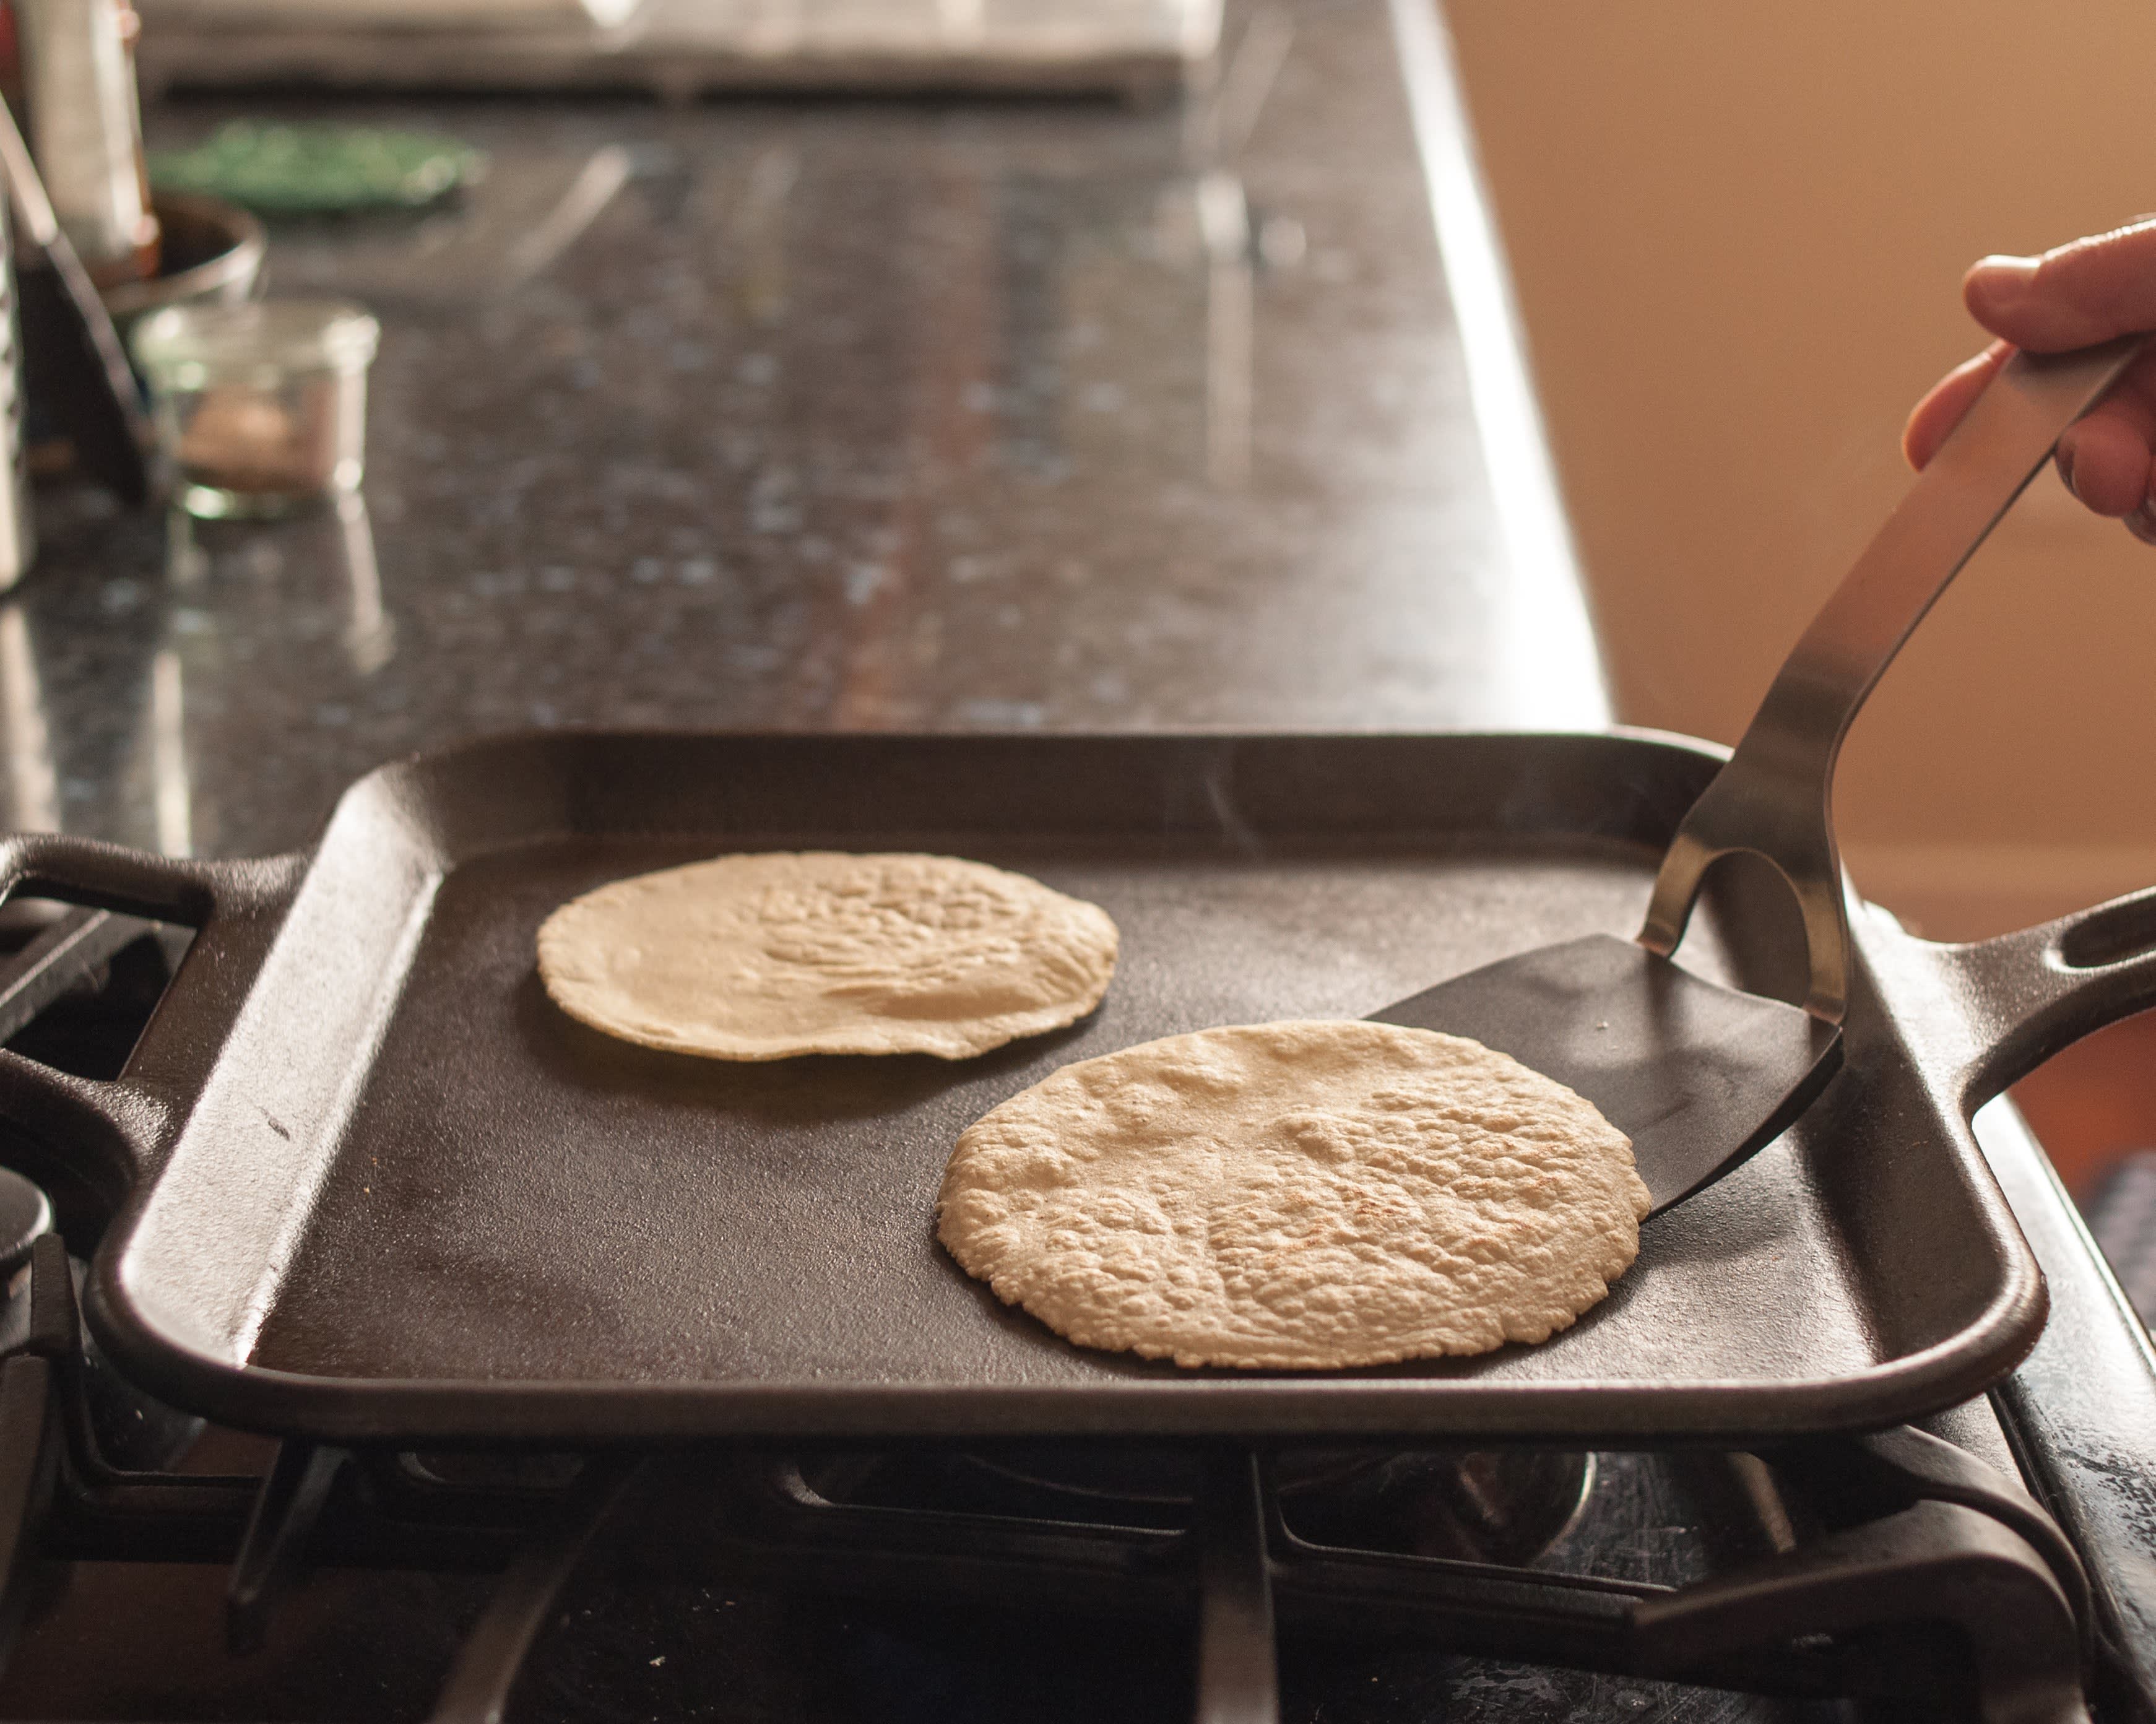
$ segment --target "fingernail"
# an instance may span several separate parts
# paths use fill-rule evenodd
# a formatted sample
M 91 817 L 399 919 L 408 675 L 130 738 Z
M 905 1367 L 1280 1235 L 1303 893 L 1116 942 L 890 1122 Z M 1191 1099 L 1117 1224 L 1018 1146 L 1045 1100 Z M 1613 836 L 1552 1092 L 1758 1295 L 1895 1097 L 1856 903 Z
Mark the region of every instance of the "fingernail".
M 1984 258 L 1973 266 L 1967 278 L 1966 291 L 1986 310 L 2002 313 L 2015 310 L 2026 300 L 2039 267 L 2039 260 L 2034 258 L 1995 255 Z

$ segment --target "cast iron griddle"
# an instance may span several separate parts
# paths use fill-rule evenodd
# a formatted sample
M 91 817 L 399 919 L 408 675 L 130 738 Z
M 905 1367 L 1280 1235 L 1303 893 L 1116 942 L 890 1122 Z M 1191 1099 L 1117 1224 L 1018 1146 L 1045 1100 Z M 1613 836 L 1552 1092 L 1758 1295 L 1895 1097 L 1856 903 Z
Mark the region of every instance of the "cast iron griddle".
M 0 1058 L 0 1113 L 126 1199 L 97 1255 L 89 1311 L 121 1363 L 174 1401 L 228 1421 L 335 1439 L 641 1440 L 660 1435 L 1095 1433 L 1728 1439 L 1898 1421 L 1973 1394 L 2013 1367 L 2042 1323 L 2041 1281 L 1965 1127 L 1972 1106 L 2066 1039 L 2156 996 L 2156 959 L 2107 960 L 2149 931 L 2138 903 L 1989 948 L 1936 948 L 1861 916 L 1845 1068 L 1791 1133 L 1643 1230 L 1640 1257 L 1607 1301 L 1550 1343 L 1469 1359 L 1324 1375 L 1189 1371 L 1073 1347 L 961 1273 L 933 1240 L 932 1205 L 952 1141 L 973 1118 L 1062 1063 L 1173 1031 L 1289 1015 L 1359 1015 L 1445 975 L 1553 941 L 1635 927 L 1668 835 L 1719 762 L 1707 747 L 1648 736 L 961 737 L 555 735 L 481 743 L 377 771 L 347 793 L 312 857 L 257 864 L 172 863 L 74 840 L 21 838 L 0 853 L 3 884 L 203 927 L 121 1083 L 93 1085 Z M 1122 964 L 1100 1012 L 1071 1029 L 967 1062 L 832 1058 L 737 1066 L 636 1049 L 590 1032 L 552 1007 L 534 972 L 535 929 L 560 901 L 610 878 L 735 848 L 937 849 L 1019 868 L 1108 908 L 1124 933 Z M 1768 895 L 1732 967 L 1712 904 L 1684 955 L 1702 972 L 1756 987 L 1801 986 L 1801 940 Z M 2107 963 L 2083 972 L 2059 958 L 2061 937 Z

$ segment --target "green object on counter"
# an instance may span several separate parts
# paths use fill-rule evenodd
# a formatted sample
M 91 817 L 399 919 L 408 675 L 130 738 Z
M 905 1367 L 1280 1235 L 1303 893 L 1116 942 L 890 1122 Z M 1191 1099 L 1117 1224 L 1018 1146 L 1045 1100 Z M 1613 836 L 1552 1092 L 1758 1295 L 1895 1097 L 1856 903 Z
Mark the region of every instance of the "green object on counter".
M 151 185 L 160 190 L 208 193 L 268 214 L 331 213 L 428 205 L 477 176 L 484 158 L 465 145 L 437 135 L 357 126 L 234 121 L 193 149 L 151 151 L 147 162 Z

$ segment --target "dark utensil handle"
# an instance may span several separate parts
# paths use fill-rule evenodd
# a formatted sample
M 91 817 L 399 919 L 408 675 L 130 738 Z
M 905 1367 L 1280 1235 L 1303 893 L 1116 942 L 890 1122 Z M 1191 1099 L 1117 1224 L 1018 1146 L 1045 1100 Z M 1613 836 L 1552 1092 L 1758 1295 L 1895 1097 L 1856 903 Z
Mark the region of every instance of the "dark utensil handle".
M 10 113 L 0 104 L 0 170 L 29 239 L 44 254 L 44 264 L 19 270 L 18 314 L 23 326 L 26 386 L 33 398 L 45 401 L 74 444 L 84 465 L 132 508 L 146 502 L 152 488 L 155 434 L 145 413 L 124 346 L 104 303 L 54 213 L 25 142 Z
M 0 1047 L 0 1119 L 27 1131 L 50 1152 L 100 1158 L 129 1184 L 160 1152 L 179 1107 L 203 1082 L 295 889 L 303 861 L 297 857 L 232 863 L 167 858 L 89 839 L 38 833 L 0 839 L 0 902 L 28 894 L 195 929 L 194 941 L 120 1080 L 79 1078 Z M 184 1023 L 167 1023 L 167 1002 L 184 988 L 189 999 Z
M 1971 1106 L 1987 1101 L 2070 1044 L 2113 1022 L 2156 1004 L 2156 888 L 2150 888 L 2030 929 L 1974 944 L 1937 948 L 1972 1034 L 1964 1097 Z

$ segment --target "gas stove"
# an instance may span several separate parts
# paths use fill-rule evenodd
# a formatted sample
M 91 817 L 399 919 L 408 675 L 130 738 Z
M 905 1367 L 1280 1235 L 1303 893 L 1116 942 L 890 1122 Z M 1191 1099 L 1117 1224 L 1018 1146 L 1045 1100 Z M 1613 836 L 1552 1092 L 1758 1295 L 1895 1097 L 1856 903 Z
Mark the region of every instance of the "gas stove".
M 25 1142 L 1 1157 L 50 1184 L 0 1175 L 0 1264 L 13 1271 L 0 1333 L 0 1619 L 9 1636 L 0 1716 L 100 1719 L 1169 1720 L 1374 1724 L 1551 1718 L 2130 1720 L 2156 1716 L 2139 1583 L 2156 1564 L 2156 1537 L 2087 1479 L 2089 1464 L 2146 1504 L 2133 1414 L 2156 1388 L 2121 1374 L 2148 1347 L 2114 1298 L 2116 1332 L 2093 1326 L 2107 1280 L 2092 1252 L 2066 1278 L 2047 1239 L 2076 1235 L 2062 1205 L 2032 1228 L 2060 1311 L 2036 1357 L 1996 1395 L 1916 1428 L 1795 1441 L 1760 1452 L 1219 1449 L 1074 1442 L 877 1448 L 730 1446 L 581 1453 L 341 1448 L 210 1428 L 127 1383 L 81 1327 L 75 1292 L 100 1219 L 97 1200 Z M 0 1005 L 12 1047 L 86 1076 L 116 1074 L 182 947 L 184 934 L 101 912 L 21 907 Z

